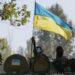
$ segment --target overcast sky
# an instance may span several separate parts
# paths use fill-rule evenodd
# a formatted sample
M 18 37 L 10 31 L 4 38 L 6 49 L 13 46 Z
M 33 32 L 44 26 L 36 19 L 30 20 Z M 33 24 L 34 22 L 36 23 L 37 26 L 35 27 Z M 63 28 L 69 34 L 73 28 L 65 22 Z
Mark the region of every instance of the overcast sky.
M 7 38 L 12 49 L 15 50 L 19 47 L 21 46 L 25 48 L 26 48 L 26 44 L 27 40 L 29 40 L 32 36 L 33 24 L 33 20 L 34 8 L 35 0 L 16 0 L 16 4 L 17 2 L 18 6 L 21 6 L 23 4 L 27 4 L 27 6 L 29 10 L 31 13 L 30 21 L 24 26 L 20 27 L 16 27 L 10 26 L 10 23 L 5 21 L 0 21 L 0 37 L 6 37 Z M 68 19 L 72 20 L 74 24 L 75 20 L 75 7 L 74 9 L 75 5 L 75 0 L 36 0 L 36 2 L 37 2 L 44 7 L 47 8 L 54 4 L 58 3 L 63 9 L 65 14 L 67 15 Z M 11 1 L 9 0 L 0 0 L 0 1 L 4 2 L 5 1 Z

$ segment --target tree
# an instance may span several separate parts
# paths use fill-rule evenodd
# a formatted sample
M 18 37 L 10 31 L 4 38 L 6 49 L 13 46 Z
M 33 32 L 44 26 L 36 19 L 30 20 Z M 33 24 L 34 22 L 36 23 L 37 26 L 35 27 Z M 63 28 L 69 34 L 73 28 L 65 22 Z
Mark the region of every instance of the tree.
M 48 10 L 53 12 L 54 13 L 58 16 L 65 21 L 67 21 L 67 17 L 64 13 L 63 9 L 61 8 L 62 7 L 57 4 L 54 5 L 52 5 Z
M 3 61 L 5 61 L 6 58 L 11 54 L 11 50 L 6 39 L 4 38 L 0 38 L 0 53 L 2 56 Z
M 1 38 L 0 41 L 0 51 L 4 50 L 4 49 L 8 48 L 7 40 L 3 38 Z
M 55 50 L 58 45 L 62 46 L 63 47 L 65 52 L 64 52 L 66 56 L 69 54 L 72 48 L 71 44 L 71 40 L 67 41 L 62 37 L 59 35 L 51 32 L 43 31 L 38 31 L 37 34 L 39 39 L 38 44 L 43 47 L 44 51 L 45 54 L 46 52 L 46 54 L 51 56 L 54 57 L 55 57 Z M 63 9 L 61 8 L 62 7 L 57 4 L 54 5 L 47 9 L 49 10 L 49 11 L 55 14 L 65 21 L 66 23 L 67 21 L 67 17 L 64 13 Z M 71 21 L 67 22 L 71 24 Z
M 20 46 L 18 49 L 18 52 L 17 53 L 23 56 L 24 56 L 24 48 Z
M 31 39 L 27 41 L 27 47 L 25 53 L 25 54 L 27 58 L 31 58 L 33 55 L 32 43 Z
M 16 3 L 13 3 L 17 0 L 10 0 L 12 1 L 7 3 L 6 1 L 3 5 L 1 2 L 2 6 L 2 9 L 0 9 L 0 14 L 1 20 L 9 20 L 11 25 L 15 25 L 17 22 L 17 26 L 20 26 L 20 24 L 25 25 L 27 23 L 29 16 L 30 18 L 30 13 L 27 9 L 27 6 L 26 5 L 22 5 L 22 8 L 17 7 Z

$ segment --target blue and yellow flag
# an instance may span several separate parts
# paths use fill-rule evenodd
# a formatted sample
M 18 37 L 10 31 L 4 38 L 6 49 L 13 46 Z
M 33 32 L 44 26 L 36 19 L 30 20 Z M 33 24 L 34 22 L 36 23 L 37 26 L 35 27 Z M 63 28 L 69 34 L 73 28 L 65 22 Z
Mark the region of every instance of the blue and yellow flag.
M 57 16 L 51 12 L 45 9 L 41 6 L 39 4 L 35 3 L 35 7 L 34 18 L 34 26 L 32 27 L 36 28 L 48 31 L 53 32 L 59 34 L 65 38 L 67 40 L 69 40 L 72 36 L 72 29 L 71 25 L 67 24 L 64 20 L 61 19 Z

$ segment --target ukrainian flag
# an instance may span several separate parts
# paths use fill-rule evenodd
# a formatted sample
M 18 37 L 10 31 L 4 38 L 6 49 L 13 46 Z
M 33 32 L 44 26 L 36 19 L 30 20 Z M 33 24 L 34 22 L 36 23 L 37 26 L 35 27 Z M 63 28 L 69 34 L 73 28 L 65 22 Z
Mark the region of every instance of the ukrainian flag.
M 49 11 L 45 9 L 37 3 L 35 3 L 35 7 L 34 18 L 34 23 L 33 27 L 36 28 L 48 31 L 53 32 L 59 34 L 65 38 L 67 40 L 69 40 L 72 36 L 72 29 L 71 25 L 68 24 L 57 16 L 51 12 L 49 12 Z

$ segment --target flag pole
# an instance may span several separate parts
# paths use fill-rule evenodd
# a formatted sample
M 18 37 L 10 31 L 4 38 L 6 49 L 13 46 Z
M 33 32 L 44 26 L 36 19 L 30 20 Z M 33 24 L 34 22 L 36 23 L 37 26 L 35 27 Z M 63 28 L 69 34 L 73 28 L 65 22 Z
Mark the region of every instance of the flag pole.
M 34 17 L 35 11 L 36 3 L 35 5 L 36 1 L 36 0 L 34 2 L 34 10 L 33 14 L 34 12 L 33 17 L 33 38 L 34 36 Z
M 32 37 L 34 37 L 34 19 L 35 7 L 36 0 L 34 0 L 34 7 L 33 18 L 33 26 L 32 33 Z M 32 59 L 33 49 L 32 51 L 33 47 L 32 49 L 33 43 L 30 44 L 32 44 L 31 47 L 31 57 Z M 31 39 L 31 41 L 32 41 L 32 40 Z

